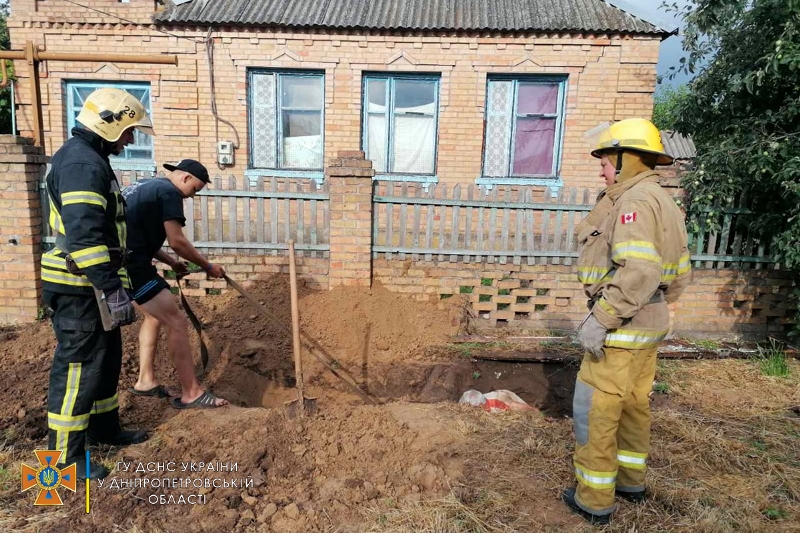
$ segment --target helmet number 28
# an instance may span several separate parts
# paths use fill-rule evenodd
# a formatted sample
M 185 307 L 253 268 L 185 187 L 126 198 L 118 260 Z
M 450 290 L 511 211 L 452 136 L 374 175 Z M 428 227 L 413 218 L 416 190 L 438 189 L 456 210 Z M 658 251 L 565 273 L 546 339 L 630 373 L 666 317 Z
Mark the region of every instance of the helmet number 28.
M 132 119 L 135 118 L 136 114 L 135 110 L 131 109 L 130 106 L 126 105 L 121 111 L 121 113 L 126 114 Z

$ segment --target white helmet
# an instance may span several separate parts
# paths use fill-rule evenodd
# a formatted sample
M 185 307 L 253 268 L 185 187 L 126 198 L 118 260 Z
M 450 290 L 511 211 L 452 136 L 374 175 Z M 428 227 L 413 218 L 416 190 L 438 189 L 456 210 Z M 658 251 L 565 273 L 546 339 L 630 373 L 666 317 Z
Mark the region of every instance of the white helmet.
M 116 142 L 128 128 L 134 127 L 149 135 L 154 135 L 153 125 L 150 117 L 141 102 L 135 97 L 126 91 L 118 88 L 105 87 L 96 90 L 87 98 L 77 118 L 78 122 L 104 139 L 110 142 Z

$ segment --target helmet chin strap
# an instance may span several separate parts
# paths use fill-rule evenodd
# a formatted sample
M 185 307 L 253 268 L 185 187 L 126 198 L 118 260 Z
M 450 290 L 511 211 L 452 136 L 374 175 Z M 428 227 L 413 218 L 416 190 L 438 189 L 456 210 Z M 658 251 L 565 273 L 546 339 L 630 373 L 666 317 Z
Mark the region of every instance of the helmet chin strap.
M 621 150 L 617 150 L 616 152 L 617 158 L 615 170 L 616 175 L 619 175 L 621 173 L 623 161 L 623 151 Z

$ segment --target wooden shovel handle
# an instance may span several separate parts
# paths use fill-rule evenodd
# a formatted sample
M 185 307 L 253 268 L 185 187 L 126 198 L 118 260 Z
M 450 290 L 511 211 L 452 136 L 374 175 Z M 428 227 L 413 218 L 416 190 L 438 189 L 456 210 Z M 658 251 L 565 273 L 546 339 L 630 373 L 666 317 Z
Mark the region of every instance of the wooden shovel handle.
M 304 396 L 303 391 L 303 383 L 302 360 L 300 334 L 299 311 L 297 288 L 297 283 L 294 240 L 289 240 L 288 243 L 290 288 L 291 310 L 293 349 L 295 366 L 296 384 L 300 401 L 302 402 Z
M 361 397 L 364 402 L 370 405 L 374 405 L 379 402 L 371 396 L 359 388 L 356 381 L 344 368 L 340 367 L 333 357 L 329 355 L 321 345 L 307 334 L 301 331 L 302 339 L 306 350 L 321 364 L 325 367 L 354 393 Z M 253 297 L 238 283 L 232 279 L 227 274 L 223 277 L 229 285 L 233 288 L 241 295 L 266 318 L 270 320 L 278 327 L 284 331 L 288 332 L 289 328 L 287 328 L 264 306 Z

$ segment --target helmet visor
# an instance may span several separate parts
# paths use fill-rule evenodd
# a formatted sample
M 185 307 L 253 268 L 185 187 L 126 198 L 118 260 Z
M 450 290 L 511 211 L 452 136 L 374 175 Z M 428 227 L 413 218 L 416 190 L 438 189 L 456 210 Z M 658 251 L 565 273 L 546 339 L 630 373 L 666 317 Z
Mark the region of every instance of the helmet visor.
M 584 133 L 584 138 L 589 151 L 593 157 L 599 158 L 602 150 L 615 148 L 614 139 L 612 138 L 611 131 L 612 122 L 604 122 Z

